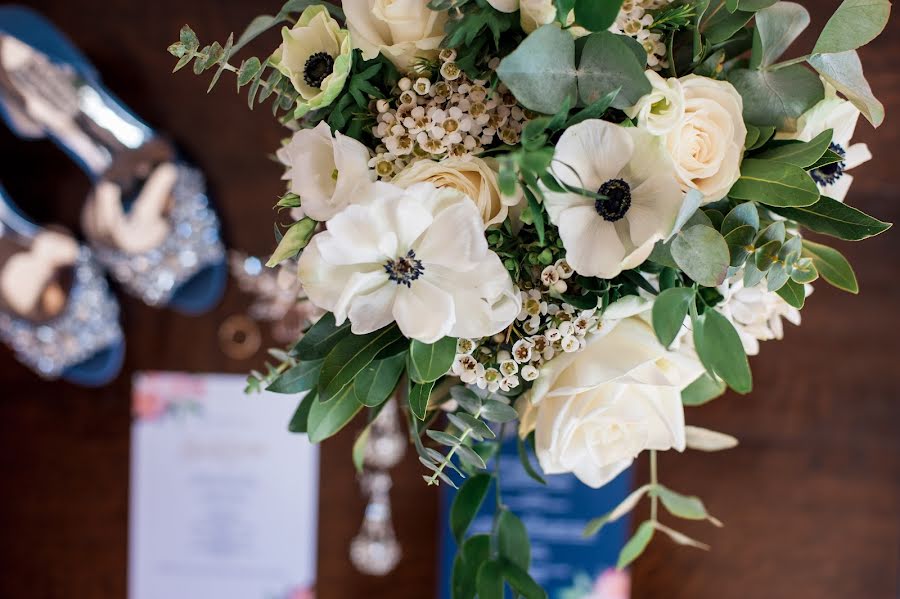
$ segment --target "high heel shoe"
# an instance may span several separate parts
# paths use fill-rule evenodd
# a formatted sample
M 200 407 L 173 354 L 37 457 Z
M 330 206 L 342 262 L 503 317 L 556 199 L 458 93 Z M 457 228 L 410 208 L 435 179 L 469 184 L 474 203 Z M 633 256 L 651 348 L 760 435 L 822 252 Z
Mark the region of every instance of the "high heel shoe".
M 179 158 L 172 146 L 126 108 L 102 84 L 94 68 L 60 31 L 36 12 L 21 6 L 0 7 L 0 115 L 20 138 L 50 138 L 80 165 L 95 184 L 83 211 L 83 228 L 98 261 L 132 294 L 152 305 L 167 305 L 190 314 L 203 312 L 215 306 L 223 293 L 227 275 L 226 257 L 220 236 L 218 219 L 208 200 L 203 174 Z
M 119 308 L 100 269 L 93 261 L 90 250 L 81 246 L 68 234 L 39 227 L 20 214 L 0 186 L 0 339 L 12 348 L 19 360 L 46 378 L 62 378 L 86 386 L 101 386 L 112 380 L 120 371 L 124 354 L 123 336 L 118 322 Z

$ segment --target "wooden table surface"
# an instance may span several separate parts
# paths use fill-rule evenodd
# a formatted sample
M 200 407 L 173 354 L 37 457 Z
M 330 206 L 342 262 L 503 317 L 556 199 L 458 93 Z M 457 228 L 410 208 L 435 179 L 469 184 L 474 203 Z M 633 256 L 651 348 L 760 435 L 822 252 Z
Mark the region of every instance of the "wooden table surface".
M 750 597 L 809 599 L 888 599 L 900 596 L 900 364 L 900 286 L 900 235 L 893 232 L 859 245 L 839 244 L 857 268 L 863 295 L 855 298 L 819 284 L 803 313 L 804 327 L 788 327 L 786 340 L 764 344 L 762 355 L 752 360 L 756 389 L 749 397 L 730 396 L 688 413 L 689 422 L 732 433 L 741 439 L 740 448 L 721 454 L 662 455 L 659 476 L 669 486 L 701 495 L 726 528 L 682 527 L 714 546 L 710 553 L 680 548 L 658 539 L 635 567 L 635 599 L 742 599 Z M 88 391 L 63 383 L 45 383 L 0 350 L 0 599 L 122 599 L 126 593 L 130 378 L 133 371 L 153 369 L 243 373 L 262 360 L 228 360 L 219 349 L 215 334 L 224 317 L 244 311 L 249 299 L 232 285 L 219 309 L 194 320 L 123 298 L 123 325 L 129 340 L 124 373 L 106 389 Z M 279 168 L 268 159 L 283 132 L 262 108 L 250 113 L 228 80 L 206 96 L 206 78 L 170 73 L 172 62 L 165 49 L 185 21 L 193 25 L 203 41 L 224 40 L 230 30 L 240 30 L 256 13 L 276 10 L 277 1 L 185 0 L 44 0 L 30 3 L 62 26 L 93 60 L 111 88 L 143 118 L 173 135 L 208 174 L 230 246 L 260 255 L 272 251 L 271 207 L 281 188 Z M 382 579 L 357 575 L 347 559 L 347 547 L 360 522 L 362 506 L 349 457 L 353 431 L 347 432 L 323 447 L 318 596 L 322 599 L 388 598 L 421 599 L 433 598 L 436 584 L 437 494 L 421 484 L 418 464 L 412 456 L 398 469 L 393 496 L 398 534 L 406 556 L 393 575 Z M 886 34 L 861 52 L 873 88 L 886 106 L 889 118 L 877 133 L 861 121 L 857 139 L 868 142 L 876 158 L 853 172 L 857 179 L 849 201 L 887 221 L 900 221 L 897 156 L 900 145 L 900 74 L 893 51 L 900 53 L 900 28 L 895 17 Z M 38 220 L 74 225 L 89 183 L 64 155 L 45 142 L 21 142 L 0 130 L 0 181 Z M 805 0 L 819 28 L 838 0 Z

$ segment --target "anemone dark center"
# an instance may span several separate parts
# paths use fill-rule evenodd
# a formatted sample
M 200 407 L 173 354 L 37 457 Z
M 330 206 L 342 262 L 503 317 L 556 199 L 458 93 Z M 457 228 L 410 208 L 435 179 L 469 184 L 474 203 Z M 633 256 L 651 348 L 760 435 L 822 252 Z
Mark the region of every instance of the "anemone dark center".
M 388 274 L 389 279 L 399 285 L 405 285 L 410 288 L 412 282 L 420 277 L 424 272 L 424 267 L 421 261 L 417 259 L 414 251 L 410 249 L 406 255 L 393 260 L 388 260 L 384 265 L 385 272 Z
M 834 183 L 843 176 L 846 166 L 845 157 L 846 159 L 846 150 L 839 144 L 831 142 L 829 149 L 840 156 L 841 160 L 830 164 L 824 165 L 809 172 L 811 176 L 819 185 L 829 185 Z
M 309 57 L 305 63 L 303 75 L 306 83 L 312 87 L 320 87 L 327 76 L 331 74 L 334 64 L 334 60 L 327 52 L 317 52 Z
M 598 193 L 607 197 L 607 199 L 597 199 L 595 202 L 595 208 L 598 214 L 607 221 L 611 222 L 615 222 L 623 218 L 631 206 L 631 189 L 628 183 L 621 179 L 612 179 L 607 181 L 599 188 Z

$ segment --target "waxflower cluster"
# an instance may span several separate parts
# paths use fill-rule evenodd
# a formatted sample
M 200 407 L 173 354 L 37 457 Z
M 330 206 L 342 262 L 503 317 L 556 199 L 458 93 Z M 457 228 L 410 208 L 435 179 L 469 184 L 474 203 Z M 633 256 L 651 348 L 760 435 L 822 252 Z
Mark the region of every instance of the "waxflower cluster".
M 647 66 L 656 71 L 668 68 L 667 50 L 663 33 L 650 29 L 655 21 L 655 17 L 650 11 L 661 9 L 671 4 L 672 0 L 625 0 L 622 4 L 618 15 L 610 30 L 611 31 L 632 37 L 642 45 L 647 53 Z
M 416 77 L 404 77 L 399 81 L 396 100 L 392 101 L 381 99 L 374 104 L 377 114 L 373 135 L 379 143 L 369 164 L 382 180 L 389 180 L 411 162 L 421 158 L 462 157 L 476 154 L 498 142 L 510 145 L 518 143 L 522 129 L 529 117 L 503 83 L 492 89 L 489 79 L 471 79 L 454 63 L 455 53 L 452 49 L 440 52 L 441 63 L 435 82 L 421 73 Z

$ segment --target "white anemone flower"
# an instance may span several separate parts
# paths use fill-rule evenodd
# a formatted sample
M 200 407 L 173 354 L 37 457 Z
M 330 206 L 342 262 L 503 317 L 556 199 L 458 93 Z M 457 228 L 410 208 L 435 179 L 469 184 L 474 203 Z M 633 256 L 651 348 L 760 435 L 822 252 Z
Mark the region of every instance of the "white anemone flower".
M 843 202 L 853 182 L 853 177 L 846 172 L 873 158 L 866 143 L 851 143 L 860 114 L 859 110 L 850 102 L 838 97 L 833 87 L 826 83 L 826 96 L 798 119 L 796 132 L 778 134 L 779 138 L 809 141 L 826 130 L 833 129 L 833 135 L 830 149 L 841 156 L 843 160 L 811 171 L 810 174 L 817 183 L 822 194 L 833 199 Z
M 366 204 L 352 204 L 329 220 L 326 231 L 315 235 L 299 259 L 299 277 L 310 300 L 319 307 L 333 312 L 339 325 L 349 318 L 353 334 L 366 334 L 396 321 L 404 336 L 431 344 L 446 336 L 473 338 L 489 336 L 504 330 L 514 321 L 520 310 L 519 294 L 498 256 L 488 249 L 481 216 L 470 198 L 454 188 L 437 188 L 429 183 L 414 184 L 405 190 L 387 183 L 376 183 L 374 200 Z
M 337 132 L 333 132 L 323 120 L 315 128 L 298 130 L 286 145 L 277 151 L 277 157 L 287 168 L 283 178 L 289 181 L 289 190 L 300 197 L 303 213 L 318 221 L 326 221 L 352 202 L 364 201 L 369 198 L 376 175 L 368 166 L 370 158 L 369 150 L 361 142 Z
M 655 243 L 669 235 L 683 201 L 684 195 L 676 178 L 672 164 L 663 151 L 659 139 L 642 130 L 622 127 L 600 120 L 587 120 L 566 130 L 557 144 L 554 157 L 553 172 L 565 184 L 605 195 L 609 199 L 599 200 L 574 192 L 560 193 L 545 191 L 546 208 L 551 221 L 557 226 L 566 251 L 566 260 L 573 269 L 582 275 L 611 278 L 625 270 L 637 267 L 649 256 Z

